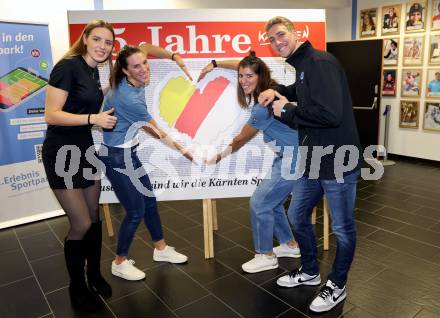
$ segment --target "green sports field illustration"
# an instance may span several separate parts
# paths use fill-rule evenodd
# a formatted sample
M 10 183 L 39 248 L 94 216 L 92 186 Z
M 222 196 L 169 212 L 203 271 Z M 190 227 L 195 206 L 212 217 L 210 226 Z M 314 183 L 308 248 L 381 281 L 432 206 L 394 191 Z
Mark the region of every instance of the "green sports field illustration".
M 7 109 L 18 104 L 31 95 L 35 92 L 47 85 L 47 80 L 32 73 L 23 68 L 19 67 L 2 76 L 0 79 L 0 109 Z

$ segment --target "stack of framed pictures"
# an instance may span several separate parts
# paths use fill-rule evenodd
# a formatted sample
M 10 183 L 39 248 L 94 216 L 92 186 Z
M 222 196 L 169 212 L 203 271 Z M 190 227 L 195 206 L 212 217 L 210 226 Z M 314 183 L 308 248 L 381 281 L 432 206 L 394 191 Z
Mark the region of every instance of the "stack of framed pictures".
M 411 1 L 404 3 L 360 10 L 359 23 L 359 35 L 361 39 L 381 36 L 383 40 L 383 62 L 382 97 L 400 98 L 399 127 L 417 129 L 421 126 L 425 130 L 440 131 L 440 0 L 423 1 Z M 423 122 L 420 126 L 420 118 L 423 118 Z M 423 59 L 427 55 L 427 62 Z

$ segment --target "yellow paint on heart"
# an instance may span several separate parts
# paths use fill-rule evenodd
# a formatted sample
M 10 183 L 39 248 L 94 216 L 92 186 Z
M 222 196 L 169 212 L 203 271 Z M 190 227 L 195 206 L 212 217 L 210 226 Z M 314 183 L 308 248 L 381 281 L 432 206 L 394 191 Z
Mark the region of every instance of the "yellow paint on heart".
M 172 127 L 183 111 L 189 100 L 193 94 L 196 88 L 192 83 L 181 76 L 170 79 L 161 91 L 159 100 L 160 104 L 160 114 L 163 119 L 167 122 L 170 127 Z

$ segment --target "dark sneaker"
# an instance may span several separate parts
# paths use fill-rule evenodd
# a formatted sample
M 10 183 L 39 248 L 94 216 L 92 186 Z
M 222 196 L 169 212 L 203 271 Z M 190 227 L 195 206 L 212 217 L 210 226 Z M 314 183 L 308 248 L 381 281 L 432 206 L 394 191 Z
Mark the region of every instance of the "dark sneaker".
M 330 310 L 346 298 L 346 290 L 345 286 L 341 289 L 329 279 L 326 284 L 321 289 L 319 293 L 313 301 L 309 307 L 311 311 L 316 312 L 325 312 Z
M 277 285 L 284 287 L 294 287 L 302 285 L 315 286 L 319 285 L 321 283 L 320 274 L 312 275 L 302 272 L 301 268 L 297 269 L 296 269 L 287 275 L 280 277 L 277 281 Z

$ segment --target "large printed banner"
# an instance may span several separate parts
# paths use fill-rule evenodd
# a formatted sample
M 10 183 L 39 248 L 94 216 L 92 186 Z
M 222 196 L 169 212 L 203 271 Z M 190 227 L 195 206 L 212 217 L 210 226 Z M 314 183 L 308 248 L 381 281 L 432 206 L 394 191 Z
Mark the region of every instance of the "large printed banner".
M 227 22 L 221 21 L 203 22 L 190 21 L 186 22 L 172 22 L 112 23 L 117 35 L 116 52 L 126 44 L 138 44 L 145 42 L 160 46 L 178 53 L 184 58 L 201 58 L 206 57 L 210 58 L 243 57 L 251 50 L 255 51 L 258 57 L 274 57 L 268 42 L 266 32 L 264 31 L 265 21 L 251 22 L 233 21 Z M 301 22 L 295 22 L 295 28 L 300 41 L 310 40 L 316 48 L 325 50 L 325 24 L 321 22 Z M 73 44 L 84 28 L 84 24 L 70 24 L 70 39 Z
M 199 82 L 189 80 L 173 61 L 151 58 L 150 62 L 151 68 L 151 80 L 146 90 L 146 100 L 149 111 L 161 128 L 195 154 L 197 164 L 192 163 L 179 153 L 143 132 L 139 133 L 140 144 L 138 154 L 149 175 L 158 200 L 174 200 L 249 196 L 271 167 L 274 154 L 264 142 L 260 133 L 238 151 L 216 164 L 209 165 L 204 162 L 226 147 L 239 132 L 250 116 L 250 111 L 240 107 L 237 101 L 237 71 L 216 69 Z M 116 35 L 116 51 L 126 44 L 137 45 L 146 41 L 182 55 L 193 78 L 197 79 L 201 69 L 213 59 L 241 59 L 252 50 L 268 64 L 272 71 L 272 75 L 279 83 L 290 84 L 294 82 L 294 70 L 272 54 L 264 27 L 267 20 L 278 15 L 286 16 L 293 21 L 300 41 L 310 40 L 316 48 L 325 49 L 325 10 L 217 10 L 157 10 L 115 11 L 77 11 L 68 13 L 71 43 L 76 40 L 87 22 L 97 18 L 106 20 L 114 26 Z M 101 202 L 117 202 L 109 182 L 103 181 Z M 108 70 L 101 69 L 100 75 L 103 85 L 107 85 Z M 102 137 L 99 131 L 95 131 L 94 135 L 97 146 L 101 143 Z
M 0 21 L 0 191 L 0 228 L 37 220 L 62 213 L 48 186 L 41 160 L 41 146 L 47 126 L 44 119 L 44 109 L 45 91 L 52 65 L 52 59 L 49 34 L 47 25 Z

